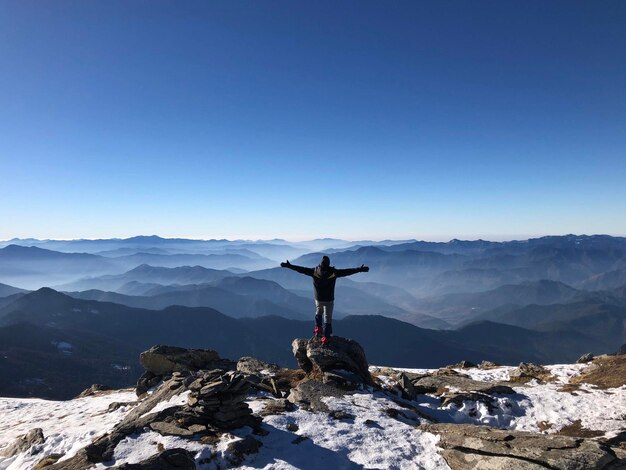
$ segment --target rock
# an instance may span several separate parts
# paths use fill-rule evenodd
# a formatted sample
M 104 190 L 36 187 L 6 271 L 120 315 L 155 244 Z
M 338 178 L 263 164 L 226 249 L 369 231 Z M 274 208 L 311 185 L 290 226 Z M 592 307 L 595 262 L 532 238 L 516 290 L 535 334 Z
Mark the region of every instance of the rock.
M 295 423 L 288 423 L 286 427 L 287 430 L 291 432 L 296 432 L 299 430 L 299 426 Z
M 336 410 L 328 413 L 330 418 L 337 420 L 346 420 L 353 419 L 356 417 L 355 416 L 351 414 L 341 410 Z
M 0 456 L 10 458 L 31 448 L 32 446 L 44 443 L 45 439 L 42 428 L 33 428 L 25 434 L 16 438 L 15 440 L 0 452 Z
M 187 429 L 181 428 L 172 423 L 162 422 L 154 422 L 150 424 L 150 428 L 155 431 L 163 435 L 169 435 L 181 437 L 193 437 L 194 432 Z
M 313 365 L 307 355 L 307 346 L 309 341 L 305 339 L 299 338 L 292 341 L 292 351 L 300 368 L 306 373 L 310 373 L 313 369 Z
M 100 392 L 108 391 L 112 389 L 111 388 L 105 385 L 99 384 L 93 384 L 78 395 L 77 396 L 76 398 L 81 398 L 90 396 L 94 396 Z
M 476 381 L 462 374 L 445 374 L 433 375 L 420 378 L 412 382 L 417 394 L 443 394 L 448 390 L 462 390 L 469 393 L 474 392 L 490 395 L 495 394 L 514 394 L 515 392 L 510 386 L 499 383 Z
M 207 431 L 207 425 L 195 424 L 188 427 L 189 431 L 190 431 L 195 434 L 198 433 L 202 433 Z
M 541 383 L 549 381 L 554 379 L 553 375 L 546 368 L 541 365 L 530 363 L 522 363 L 518 367 L 509 373 L 509 381 L 517 383 L 527 383 L 534 379 Z
M 321 399 L 327 397 L 340 397 L 346 394 L 345 392 L 328 384 L 312 379 L 305 379 L 296 386 L 291 392 L 287 399 L 291 402 L 299 404 L 309 408 L 314 411 L 320 411 L 329 412 L 327 405 Z
M 543 470 L 547 468 L 555 470 L 601 470 L 618 460 L 609 447 L 594 440 L 516 431 L 495 429 L 490 427 L 464 424 L 431 424 L 421 426 L 421 430 L 441 435 L 438 445 L 444 450 L 440 452 L 452 470 L 480 469 L 485 470 Z
M 280 414 L 286 412 L 293 411 L 295 408 L 294 404 L 285 398 L 280 399 L 272 400 L 268 402 L 260 413 L 259 412 L 260 416 L 264 416 Z
M 196 470 L 196 464 L 193 457 L 193 454 L 184 449 L 178 448 L 166 450 L 139 463 L 133 464 L 123 464 L 114 468 L 121 470 Z
M 147 392 L 150 389 L 158 384 L 162 379 L 162 377 L 153 373 L 149 371 L 145 371 L 142 375 L 138 380 L 136 387 L 136 392 L 137 396 L 141 396 Z
M 500 367 L 501 365 L 497 363 L 489 361 L 484 360 L 479 363 L 477 367 L 480 369 L 490 369 Z
M 262 446 L 261 442 L 255 439 L 251 436 L 246 436 L 245 438 L 232 442 L 227 446 L 227 450 L 231 453 L 234 458 L 235 462 L 241 462 L 246 455 L 252 454 L 258 452 L 259 448 Z
M 594 358 L 594 355 L 591 353 L 587 353 L 583 355 L 575 362 L 579 364 L 587 363 L 591 362 Z
M 274 364 L 269 364 L 252 357 L 242 357 L 237 363 L 236 370 L 243 373 L 248 374 L 264 375 L 266 373 L 274 373 L 280 369 L 280 367 Z
M 624 343 L 620 348 L 617 353 L 619 355 L 626 355 L 626 343 Z
M 416 389 L 413 384 L 405 373 L 400 372 L 397 376 L 398 385 L 400 389 L 403 398 L 411 400 L 414 400 L 418 394 Z
M 342 376 L 342 371 L 346 371 L 357 377 L 360 383 L 372 385 L 373 382 L 369 372 L 368 365 L 363 348 L 356 341 L 334 336 L 329 345 L 323 345 L 317 336 L 309 340 L 301 339 L 296 339 L 292 344 L 293 353 L 301 368 L 311 377 L 324 382 L 326 373 Z M 334 376 L 326 376 L 326 381 Z
M 216 369 L 233 370 L 236 366 L 234 362 L 221 359 L 216 351 L 205 349 L 189 349 L 171 346 L 157 345 L 141 353 L 140 358 L 141 365 L 148 371 L 157 376 L 163 376 L 171 374 L 174 372 L 183 372 Z
M 110 403 L 107 409 L 107 413 L 113 412 L 117 410 L 122 407 L 129 406 L 133 406 L 137 404 L 136 400 L 135 402 L 114 402 Z
M 487 394 L 474 392 L 454 392 L 444 394 L 441 398 L 442 402 L 441 406 L 445 408 L 446 407 L 453 404 L 458 408 L 462 407 L 465 401 L 484 403 L 491 414 L 495 409 L 494 402 L 495 404 L 495 399 L 491 396 Z M 471 412 L 469 416 L 473 416 Z
M 453 369 L 459 368 L 460 369 L 474 368 L 477 367 L 476 364 L 472 363 L 473 362 L 463 360 L 458 363 L 452 365 L 446 366 L 446 368 Z
M 64 454 L 50 454 L 42 459 L 34 466 L 32 470 L 41 470 L 52 465 L 57 462 L 60 458 L 64 456 Z

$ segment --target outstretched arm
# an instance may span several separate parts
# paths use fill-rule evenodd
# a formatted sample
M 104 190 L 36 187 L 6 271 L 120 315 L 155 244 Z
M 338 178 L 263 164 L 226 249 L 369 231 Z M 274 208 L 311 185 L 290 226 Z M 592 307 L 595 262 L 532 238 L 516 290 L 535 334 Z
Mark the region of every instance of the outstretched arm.
M 340 277 L 344 277 L 352 275 L 358 273 L 363 272 L 367 272 L 369 271 L 369 267 L 362 265 L 361 267 L 355 268 L 342 269 L 338 269 L 335 271 L 338 278 Z
M 286 262 L 282 263 L 281 262 L 281 267 L 289 268 L 290 269 L 302 274 L 312 277 L 314 273 L 314 269 L 295 265 L 291 264 L 288 260 Z

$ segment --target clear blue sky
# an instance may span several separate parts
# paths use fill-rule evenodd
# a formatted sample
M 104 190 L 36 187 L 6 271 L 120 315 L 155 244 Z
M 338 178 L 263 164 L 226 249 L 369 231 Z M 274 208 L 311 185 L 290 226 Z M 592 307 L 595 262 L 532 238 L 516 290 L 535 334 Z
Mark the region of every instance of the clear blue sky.
M 0 0 L 0 237 L 86 238 L 151 234 L 166 236 L 305 239 L 314 237 L 447 239 L 482 237 L 496 239 L 575 232 L 626 235 L 626 3 L 622 1 L 361 1 L 300 2 L 296 1 L 27 1 Z

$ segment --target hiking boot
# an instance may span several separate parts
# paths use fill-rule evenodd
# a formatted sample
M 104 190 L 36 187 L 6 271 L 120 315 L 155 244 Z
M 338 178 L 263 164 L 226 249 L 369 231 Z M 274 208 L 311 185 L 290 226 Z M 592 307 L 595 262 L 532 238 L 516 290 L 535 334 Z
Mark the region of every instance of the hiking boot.
M 316 325 L 314 329 L 314 335 L 317 337 L 321 337 L 322 335 L 322 327 L 318 325 Z
M 326 346 L 329 345 L 331 338 L 330 336 L 322 336 L 321 341 L 322 345 Z

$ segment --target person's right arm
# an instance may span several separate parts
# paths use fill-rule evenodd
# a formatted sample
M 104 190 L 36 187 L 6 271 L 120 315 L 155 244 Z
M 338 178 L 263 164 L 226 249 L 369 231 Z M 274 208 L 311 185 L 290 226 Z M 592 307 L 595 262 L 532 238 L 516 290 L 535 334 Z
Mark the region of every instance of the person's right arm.
M 281 262 L 281 267 L 283 267 L 291 269 L 299 273 L 312 277 L 314 273 L 314 269 L 295 265 L 291 264 L 288 260 L 286 262 L 282 263 Z

